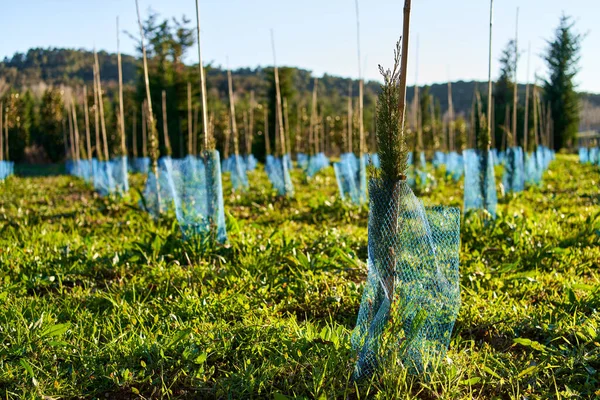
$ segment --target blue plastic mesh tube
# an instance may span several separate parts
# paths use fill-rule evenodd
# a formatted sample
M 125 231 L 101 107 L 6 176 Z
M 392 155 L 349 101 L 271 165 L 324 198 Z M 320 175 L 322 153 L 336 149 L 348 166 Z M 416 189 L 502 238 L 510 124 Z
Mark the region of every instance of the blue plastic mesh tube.
M 446 164 L 446 154 L 440 151 L 435 151 L 432 163 L 433 165 L 436 169 L 441 167 L 441 166 Z
M 359 205 L 365 203 L 367 199 L 366 186 L 366 160 L 369 156 L 366 154 L 359 159 L 352 153 L 345 153 L 341 155 L 340 162 L 334 164 L 334 170 L 340 193 L 342 199 L 351 201 L 354 204 Z
M 507 193 L 514 192 L 512 193 L 520 192 L 524 190 L 525 179 L 524 164 L 523 151 L 521 147 L 512 147 L 507 149 L 506 154 L 505 169 L 503 177 L 503 185 Z
M 297 167 L 305 171 L 307 170 L 309 161 L 309 157 L 307 154 L 303 153 L 297 153 Z
M 253 154 L 249 154 L 249 155 L 244 156 L 244 163 L 247 171 L 253 171 L 255 170 L 257 165 L 257 161 Z
M 291 161 L 289 155 L 285 154 L 282 158 L 278 158 L 271 155 L 267 155 L 265 167 L 265 170 L 271 183 L 279 196 L 293 196 L 294 190 L 293 184 L 291 179 L 290 170 Z
M 131 172 L 137 173 L 146 174 L 149 172 L 150 166 L 150 158 L 148 157 L 136 157 L 138 158 L 130 159 L 130 163 L 129 167 Z
M 368 233 L 368 276 L 364 289 L 356 326 L 351 339 L 353 347 L 359 354 L 354 373 L 354 379 L 366 377 L 394 362 L 399 362 L 412 373 L 421 373 L 432 358 L 443 357 L 449 344 L 451 334 L 460 306 L 460 292 L 458 271 L 460 239 L 460 211 L 456 208 L 442 207 L 426 208 L 415 196 L 406 182 L 385 183 L 373 178 L 369 183 L 370 202 Z
M 599 155 L 599 149 L 596 147 L 590 147 L 588 151 L 588 162 L 589 164 L 596 165 L 598 162 L 600 158 Z
M 325 168 L 329 166 L 329 161 L 325 154 L 321 152 L 309 158 L 308 166 L 306 172 L 307 176 L 310 178 L 314 177 L 318 172 Z
M 230 173 L 231 175 L 232 186 L 234 190 L 240 190 L 244 191 L 249 188 L 249 184 L 247 174 L 247 168 L 245 163 L 243 157 L 235 154 L 232 158 Z
M 174 210 L 181 229 L 186 238 L 193 236 L 214 236 L 221 244 L 227 240 L 221 175 L 221 165 L 218 151 L 205 152 L 200 158 L 193 156 L 175 160 L 165 156 L 159 160 L 159 175 L 158 182 L 152 170 L 149 174 L 143 194 L 143 201 L 148 211 L 155 217 L 170 210 Z
M 14 174 L 14 162 L 8 161 L 0 161 L 0 181 L 2 181 Z
M 447 154 L 446 167 L 446 174 L 451 177 L 454 181 L 458 181 L 464 172 L 463 157 L 456 152 L 451 152 Z
M 492 218 L 496 218 L 497 206 L 497 195 L 495 181 L 493 156 L 491 152 L 474 149 L 468 149 L 463 152 L 465 178 L 464 179 L 464 211 L 475 210 L 484 210 L 488 212 Z
M 580 147 L 582 148 L 579 148 L 579 159 L 580 163 L 588 163 L 589 159 L 589 152 L 588 148 L 584 147 Z

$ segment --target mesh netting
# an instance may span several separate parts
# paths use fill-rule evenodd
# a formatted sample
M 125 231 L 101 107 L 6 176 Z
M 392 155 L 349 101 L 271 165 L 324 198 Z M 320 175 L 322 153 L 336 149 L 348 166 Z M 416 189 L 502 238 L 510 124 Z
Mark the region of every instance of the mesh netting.
M 494 148 L 490 150 L 491 155 L 492 157 L 494 167 L 495 166 L 500 164 L 499 154 L 498 150 Z
M 296 158 L 297 156 L 297 167 L 303 170 L 307 170 L 309 161 L 309 157 L 307 154 L 303 153 L 297 153 Z
M 499 165 L 504 165 L 506 161 L 506 153 L 505 151 L 501 151 L 499 152 L 498 153 L 498 161 L 497 161 Z
M 455 152 L 451 152 L 447 154 L 446 163 L 446 171 L 447 175 L 451 177 L 454 181 L 458 181 L 462 175 L 464 171 L 463 160 L 462 156 Z
M 267 155 L 266 159 L 265 170 L 269 179 L 279 196 L 293 196 L 294 190 L 291 178 L 289 165 L 291 164 L 290 156 L 286 154 L 281 158 L 275 157 L 271 155 Z
M 465 173 L 464 182 L 464 211 L 473 210 L 486 210 L 494 218 L 496 217 L 497 205 L 497 197 L 494 172 L 493 156 L 490 151 L 483 151 L 475 149 L 468 149 L 463 152 L 464 166 Z
M 380 162 L 379 155 L 376 153 L 372 153 L 369 155 L 370 161 L 370 162 L 374 168 L 380 168 Z M 366 164 L 369 165 L 369 163 Z
M 354 349 L 359 353 L 354 375 L 356 379 L 365 377 L 386 366 L 386 362 L 400 361 L 412 373 L 423 373 L 430 358 L 443 356 L 448 347 L 452 330 L 460 305 L 460 294 L 458 269 L 460 240 L 460 211 L 456 208 L 441 207 L 427 208 L 415 196 L 405 181 L 389 185 L 374 178 L 369 184 L 370 198 L 368 252 L 368 274 L 357 321 L 351 340 Z
M 127 166 L 127 157 L 118 157 L 110 161 L 102 161 L 92 160 L 92 168 L 94 187 L 95 189 L 100 195 L 105 196 L 112 194 L 118 194 L 122 195 L 128 192 L 129 188 Z
M 315 176 L 318 172 L 325 168 L 329 166 L 329 161 L 326 155 L 321 152 L 309 158 L 308 165 L 306 171 L 307 176 L 311 178 Z
M 436 169 L 441 167 L 441 166 L 446 164 L 446 154 L 440 151 L 435 151 L 432 163 L 433 165 Z
M 88 183 L 92 182 L 93 178 L 93 160 L 67 160 L 65 165 L 66 171 L 68 174 L 79 177 Z
M 131 172 L 136 173 L 146 174 L 149 172 L 150 164 L 150 158 L 148 157 L 136 157 L 138 158 L 131 159 L 130 162 L 129 168 Z
M 245 161 L 243 157 L 238 155 L 233 155 L 225 160 L 223 160 L 221 170 L 224 173 L 228 172 L 230 174 L 233 190 L 244 190 L 248 189 L 249 185 L 247 174 L 247 166 Z
M 587 163 L 589 159 L 589 152 L 588 148 L 584 147 L 580 147 L 582 148 L 579 148 L 579 159 L 580 163 Z
M 503 185 L 507 193 L 511 192 L 516 193 L 524 190 L 525 176 L 524 168 L 523 149 L 520 147 L 512 147 L 506 150 L 506 155 L 505 168 L 503 178 Z
M 155 217 L 170 209 L 174 210 L 181 229 L 185 237 L 214 235 L 219 242 L 225 242 L 227 238 L 226 232 L 221 175 L 221 166 L 218 151 L 205 152 L 203 158 L 188 156 L 183 159 L 174 160 L 169 157 L 164 157 L 159 160 L 158 183 L 154 174 L 150 171 L 143 194 L 145 207 Z
M 253 171 L 255 170 L 257 165 L 257 161 L 253 154 L 249 154 L 251 155 L 246 155 L 243 160 L 247 171 Z
M 525 181 L 527 185 L 538 185 L 541 183 L 542 177 L 544 171 L 543 158 L 543 154 L 542 149 L 538 148 L 537 150 L 530 154 L 526 154 L 525 159 Z
M 593 147 L 588 149 L 588 160 L 587 162 L 593 165 L 597 164 L 599 160 L 599 150 L 597 147 Z
M 340 162 L 333 164 L 337 182 L 342 200 L 349 200 L 354 204 L 359 205 L 365 203 L 367 198 L 366 189 L 366 159 L 368 155 L 359 159 L 352 153 L 345 153 L 341 155 Z
M 0 181 L 2 181 L 14 174 L 14 162 L 8 161 L 0 161 Z

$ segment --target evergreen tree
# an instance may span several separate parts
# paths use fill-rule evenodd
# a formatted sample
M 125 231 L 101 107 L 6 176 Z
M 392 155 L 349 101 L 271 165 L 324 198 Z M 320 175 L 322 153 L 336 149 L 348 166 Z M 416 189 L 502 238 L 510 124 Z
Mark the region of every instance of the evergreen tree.
M 581 42 L 583 38 L 582 34 L 575 33 L 573 29 L 574 23 L 570 17 L 563 15 L 555 32 L 554 38 L 548 41 L 548 45 L 544 58 L 548 67 L 548 78 L 544 83 L 544 93 L 545 101 L 549 103 L 554 124 L 554 138 L 553 145 L 555 150 L 572 145 L 578 130 L 579 118 L 579 97 L 575 90 L 574 78 L 579 71 L 578 64 L 580 58 Z

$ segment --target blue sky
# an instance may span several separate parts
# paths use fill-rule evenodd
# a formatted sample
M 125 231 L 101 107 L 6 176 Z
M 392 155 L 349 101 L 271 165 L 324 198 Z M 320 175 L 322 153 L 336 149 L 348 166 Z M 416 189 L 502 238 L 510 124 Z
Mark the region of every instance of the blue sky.
M 272 63 L 269 31 L 272 27 L 275 32 L 278 64 L 303 67 L 316 73 L 358 77 L 354 0 L 278 0 L 200 0 L 203 54 L 205 60 L 225 65 L 228 56 L 231 67 L 267 65 Z M 0 16 L 0 58 L 34 47 L 94 47 L 110 51 L 116 51 L 115 18 L 119 14 L 122 29 L 137 33 L 134 0 L 21 0 L 4 2 Z M 409 83 L 413 84 L 416 77 L 416 37 L 420 42 L 418 82 L 422 84 L 462 79 L 487 80 L 488 0 L 414 0 L 411 25 L 411 47 L 409 63 Z M 543 75 L 546 69 L 541 56 L 545 47 L 545 39 L 550 38 L 563 11 L 576 19 L 578 32 L 586 33 L 580 66 L 582 70 L 577 79 L 581 90 L 600 92 L 600 34 L 596 19 L 600 14 L 600 0 L 495 0 L 493 74 L 497 75 L 499 53 L 510 38 L 514 37 L 516 8 L 520 6 L 519 45 L 524 53 L 531 42 L 531 58 L 530 77 L 536 72 Z M 361 17 L 361 38 L 363 73 L 366 79 L 379 79 L 377 64 L 388 66 L 392 61 L 392 51 L 402 29 L 402 0 L 359 0 Z M 150 7 L 165 17 L 186 15 L 191 18 L 195 16 L 194 0 L 139 0 L 143 14 Z M 519 82 L 527 79 L 527 55 L 523 53 L 518 72 Z M 126 35 L 121 35 L 122 52 L 133 53 L 134 44 Z M 186 60 L 192 62 L 197 58 L 192 50 Z

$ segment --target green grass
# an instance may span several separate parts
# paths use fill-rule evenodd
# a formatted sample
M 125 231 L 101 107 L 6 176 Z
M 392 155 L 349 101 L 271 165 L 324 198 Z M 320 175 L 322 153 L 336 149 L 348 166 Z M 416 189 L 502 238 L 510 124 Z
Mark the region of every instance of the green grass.
M 296 199 L 277 201 L 263 171 L 250 174 L 251 191 L 234 196 L 225 178 L 229 242 L 225 247 L 183 240 L 172 215 L 155 222 L 137 207 L 136 195 L 124 200 L 101 198 L 76 178 L 61 176 L 11 178 L 0 186 L 0 395 L 4 398 L 287 398 L 342 398 L 501 399 L 592 398 L 600 395 L 600 272 L 600 174 L 597 167 L 579 165 L 573 156 L 559 156 L 546 174 L 543 185 L 500 201 L 498 221 L 485 225 L 475 214 L 463 222 L 461 236 L 461 279 L 462 305 L 447 356 L 427 376 L 413 377 L 397 366 L 370 380 L 355 383 L 350 380 L 355 358 L 348 339 L 355 323 L 366 274 L 367 208 L 352 208 L 339 201 L 332 168 L 306 184 L 295 174 Z M 438 186 L 419 195 L 426 204 L 461 205 L 462 185 L 438 179 Z M 141 177 L 136 176 L 133 187 L 141 188 Z

